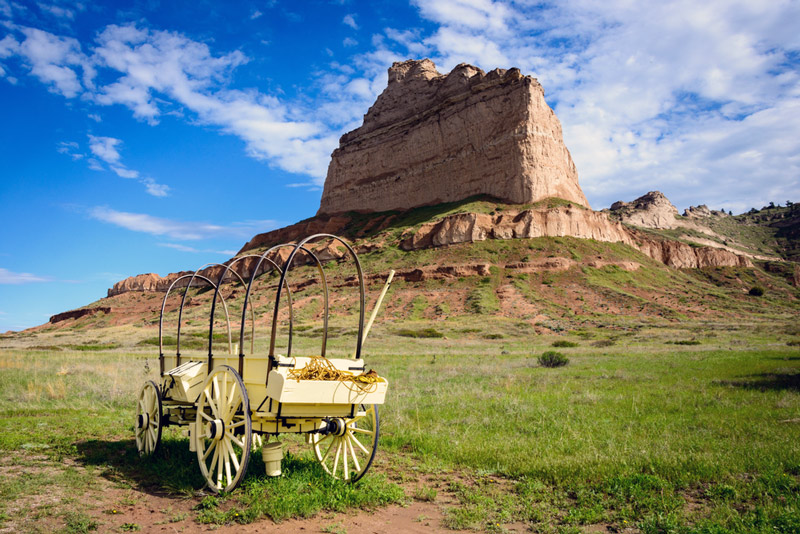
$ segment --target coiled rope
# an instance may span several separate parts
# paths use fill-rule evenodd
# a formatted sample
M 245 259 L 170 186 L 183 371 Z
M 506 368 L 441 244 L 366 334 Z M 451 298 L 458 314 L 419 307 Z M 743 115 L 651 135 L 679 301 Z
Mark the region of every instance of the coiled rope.
M 299 380 L 312 380 L 339 381 L 352 390 L 355 386 L 360 392 L 369 393 L 376 391 L 378 382 L 383 381 L 374 370 L 372 370 L 356 375 L 349 371 L 337 369 L 328 359 L 318 356 L 313 356 L 307 364 L 301 369 L 291 369 L 288 373 L 289 378 Z

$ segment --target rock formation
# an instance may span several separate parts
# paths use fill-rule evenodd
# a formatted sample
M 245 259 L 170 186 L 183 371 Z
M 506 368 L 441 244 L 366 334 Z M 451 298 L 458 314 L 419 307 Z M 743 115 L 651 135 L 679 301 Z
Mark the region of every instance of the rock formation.
M 542 87 L 535 78 L 522 75 L 518 69 L 496 69 L 487 74 L 473 66 L 461 64 L 447 75 L 440 74 L 431 60 L 396 62 L 389 70 L 389 84 L 365 116 L 362 126 L 341 137 L 339 147 L 333 152 L 318 214 L 330 214 L 350 211 L 375 212 L 404 209 L 459 200 L 483 193 L 508 203 L 519 204 L 531 203 L 549 197 L 559 197 L 588 207 L 588 202 L 579 186 L 576 168 L 563 142 L 560 122 L 545 101 Z
M 691 206 L 684 211 L 683 216 L 692 219 L 699 219 L 711 217 L 725 217 L 730 216 L 725 211 L 711 210 L 704 204 L 697 206 Z
M 112 307 L 102 306 L 97 306 L 99 307 L 76 309 L 50 316 L 49 323 L 53 324 L 70 319 L 75 319 L 100 313 L 108 314 L 112 312 Z
M 670 229 L 679 226 L 677 209 L 660 191 L 651 191 L 631 202 L 618 201 L 611 205 L 609 211 L 612 216 L 627 224 L 641 227 L 661 229 Z

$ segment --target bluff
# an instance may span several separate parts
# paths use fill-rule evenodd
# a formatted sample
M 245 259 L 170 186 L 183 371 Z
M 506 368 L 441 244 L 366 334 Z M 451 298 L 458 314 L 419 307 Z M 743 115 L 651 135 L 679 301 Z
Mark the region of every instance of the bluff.
M 440 74 L 432 61 L 425 59 L 394 63 L 389 70 L 388 85 L 364 117 L 363 125 L 341 137 L 339 146 L 332 154 L 318 214 L 332 214 L 350 211 L 373 212 L 400 210 L 461 200 L 476 195 L 487 195 L 511 204 L 531 203 L 550 197 L 557 197 L 588 207 L 588 202 L 578 184 L 577 170 L 563 141 L 560 122 L 545 101 L 543 88 L 535 78 L 522 75 L 518 69 L 496 69 L 487 73 L 471 65 L 460 64 L 447 75 Z

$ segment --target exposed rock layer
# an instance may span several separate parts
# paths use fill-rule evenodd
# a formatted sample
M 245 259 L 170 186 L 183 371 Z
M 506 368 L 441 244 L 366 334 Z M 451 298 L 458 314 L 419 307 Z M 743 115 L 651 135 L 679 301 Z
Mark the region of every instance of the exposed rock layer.
M 93 308 L 87 308 L 72 310 L 54 315 L 49 318 L 49 323 L 54 324 L 66 320 L 79 318 L 100 313 L 106 314 L 111 313 L 111 307 L 98 306 Z
M 576 168 L 563 142 L 560 122 L 544 99 L 544 91 L 536 79 L 522 75 L 518 69 L 496 69 L 487 74 L 473 66 L 461 64 L 447 75 L 441 75 L 430 60 L 396 62 L 389 70 L 389 84 L 365 116 L 361 127 L 343 136 L 330 161 L 319 213 L 340 213 L 348 211 L 377 212 L 455 201 L 484 193 L 506 202 L 518 204 L 531 203 L 547 197 L 557 197 L 589 206 L 579 186 Z

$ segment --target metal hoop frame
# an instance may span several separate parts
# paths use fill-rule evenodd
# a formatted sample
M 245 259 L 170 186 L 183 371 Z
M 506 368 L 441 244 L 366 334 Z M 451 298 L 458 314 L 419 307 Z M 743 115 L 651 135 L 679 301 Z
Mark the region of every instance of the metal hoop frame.
M 274 310 L 270 343 L 269 356 L 274 358 L 274 351 L 281 291 L 288 272 L 299 250 L 306 250 L 304 244 L 323 238 L 328 238 L 339 242 L 346 248 L 355 262 L 359 283 L 359 323 L 355 359 L 360 359 L 363 337 L 365 302 L 365 291 L 362 268 L 355 252 L 351 245 L 339 237 L 331 234 L 320 233 L 309 236 L 296 244 L 286 261 L 281 273 L 281 279 L 278 285 Z M 325 289 L 326 310 L 325 319 L 325 331 L 327 335 L 327 283 Z M 324 271 L 317 258 L 318 266 L 324 277 Z M 292 333 L 290 328 L 290 346 Z M 322 354 L 324 357 L 324 345 Z

